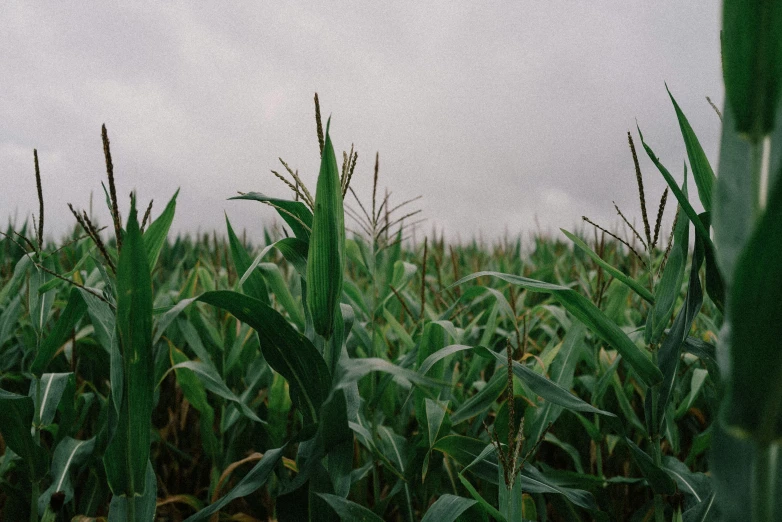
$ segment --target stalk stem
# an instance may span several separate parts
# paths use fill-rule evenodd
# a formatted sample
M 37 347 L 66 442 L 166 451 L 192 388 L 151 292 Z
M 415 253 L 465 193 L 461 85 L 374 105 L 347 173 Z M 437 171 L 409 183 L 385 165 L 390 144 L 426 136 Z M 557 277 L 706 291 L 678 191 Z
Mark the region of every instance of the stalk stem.
M 771 522 L 773 518 L 772 508 L 774 504 L 772 468 L 776 466 L 771 465 L 772 457 L 772 453 L 777 453 L 766 442 L 757 446 L 753 459 L 752 516 L 752 522 Z

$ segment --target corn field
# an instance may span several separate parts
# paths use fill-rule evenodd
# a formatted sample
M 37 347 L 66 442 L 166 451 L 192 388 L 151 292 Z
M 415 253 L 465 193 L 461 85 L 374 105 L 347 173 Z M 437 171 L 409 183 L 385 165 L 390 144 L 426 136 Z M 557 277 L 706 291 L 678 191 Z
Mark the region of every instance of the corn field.
M 45 241 L 45 205 L 66 203 L 44 199 L 47 172 L 34 151 L 30 167 L 41 205 L 33 221 L 10 222 L 0 237 L 0 502 L 1 520 L 146 521 L 156 520 L 403 521 L 782 521 L 782 482 L 777 449 L 782 432 L 782 154 L 782 4 L 768 0 L 725 0 L 722 42 L 726 102 L 713 118 L 722 131 L 718 176 L 671 91 L 670 129 L 681 134 L 688 157 L 681 175 L 672 174 L 654 151 L 655 138 L 636 128 L 627 135 L 639 195 L 640 215 L 617 209 L 622 225 L 598 224 L 585 215 L 583 227 L 556 235 L 455 244 L 434 233 L 423 236 L 417 199 L 395 203 L 382 188 L 379 156 L 375 157 L 373 197 L 363 202 L 350 187 L 359 154 L 352 147 L 338 158 L 316 94 L 313 154 L 321 155 L 316 187 L 307 187 L 285 160 L 268 183 L 285 182 L 291 197 L 274 199 L 259 191 L 240 192 L 231 205 L 267 205 L 275 208 L 284 227 L 263 229 L 264 241 L 255 245 L 233 229 L 228 215 L 224 230 L 196 236 L 168 234 L 176 215 L 177 191 L 153 217 L 153 204 L 116 194 L 108 129 L 100 131 L 106 166 L 105 208 L 95 214 L 72 207 L 73 231 L 58 244 Z M 663 175 L 668 189 L 647 199 L 643 179 Z M 638 155 L 647 155 L 657 171 L 641 173 Z M 664 215 L 673 218 L 672 230 L 662 229 Z

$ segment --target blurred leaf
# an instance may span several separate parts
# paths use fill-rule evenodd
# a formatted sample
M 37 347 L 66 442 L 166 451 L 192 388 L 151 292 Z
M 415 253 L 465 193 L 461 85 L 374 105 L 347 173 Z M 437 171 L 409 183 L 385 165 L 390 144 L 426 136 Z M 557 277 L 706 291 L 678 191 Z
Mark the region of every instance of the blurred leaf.
M 174 370 L 176 378 L 185 398 L 200 414 L 200 427 L 201 441 L 207 454 L 214 460 L 218 458 L 220 445 L 214 433 L 213 427 L 214 423 L 214 410 L 208 402 L 204 384 L 197 378 L 194 371 L 184 368 Z M 170 355 L 172 366 L 188 361 L 187 356 L 170 344 Z M 237 397 L 236 402 L 241 406 L 241 402 Z
M 562 341 L 562 345 L 555 360 L 557 364 L 551 370 L 551 381 L 555 383 L 562 388 L 568 390 L 572 387 L 575 370 L 580 357 L 580 351 L 586 331 L 584 325 L 579 322 L 574 322 Z M 555 422 L 561 413 L 562 407 L 549 401 L 536 411 L 527 436 L 529 447 L 537 442 L 543 435 L 549 424 Z
M 239 406 L 243 414 L 248 418 L 256 422 L 263 423 L 263 421 L 227 387 L 225 383 L 215 369 L 208 365 L 197 361 L 186 361 L 175 364 L 168 371 L 176 371 L 180 369 L 186 369 L 192 371 L 206 388 L 216 394 L 225 399 L 235 403 Z
M 283 308 L 288 314 L 300 331 L 303 331 L 305 322 L 304 315 L 301 305 L 292 295 L 282 273 L 277 265 L 272 263 L 261 263 L 258 268 L 265 278 L 272 292 L 276 297 Z
M 614 414 L 594 407 L 552 381 L 536 373 L 517 361 L 513 361 L 513 372 L 516 377 L 520 379 L 535 393 L 546 400 L 570 410 L 588 412 L 614 417 Z M 499 363 L 507 363 L 507 358 L 503 355 L 489 350 L 482 347 L 477 347 L 475 352 L 482 356 L 493 356 Z
M 778 303 L 782 292 L 782 236 L 782 182 L 778 181 L 770 194 L 767 208 L 738 261 L 729 299 L 728 316 L 731 326 L 730 335 L 731 385 L 728 402 L 727 417 L 728 424 L 750 433 L 758 440 L 767 443 L 779 438 L 782 433 L 782 353 L 777 347 L 782 336 L 782 306 Z
M 782 87 L 782 33 L 778 30 L 782 25 L 782 4 L 775 0 L 725 0 L 723 7 L 722 55 L 726 95 L 735 118 L 735 127 L 738 132 L 748 135 L 755 142 L 773 129 L 775 112 Z

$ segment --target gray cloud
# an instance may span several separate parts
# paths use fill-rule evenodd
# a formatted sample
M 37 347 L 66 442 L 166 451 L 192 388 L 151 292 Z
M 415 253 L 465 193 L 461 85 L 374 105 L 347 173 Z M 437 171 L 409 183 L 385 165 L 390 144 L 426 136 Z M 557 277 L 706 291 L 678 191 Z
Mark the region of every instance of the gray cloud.
M 719 57 L 719 6 L 663 0 L 650 6 L 626 2 L 557 0 L 544 2 L 399 2 L 377 6 L 367 2 L 336 2 L 323 9 L 306 2 L 197 6 L 189 3 L 74 6 L 9 3 L 2 8 L 5 29 L 0 36 L 0 73 L 5 81 L 0 102 L 0 171 L 3 181 L 0 212 L 24 218 L 37 210 L 33 174 L 32 148 L 39 150 L 47 209 L 47 235 L 57 237 L 72 225 L 65 202 L 86 208 L 93 190 L 97 212 L 108 222 L 99 182 L 105 179 L 99 125 L 107 123 L 121 195 L 137 188 L 143 202 L 154 196 L 157 210 L 181 186 L 175 230 L 222 230 L 225 209 L 236 227 L 254 233 L 275 217 L 256 203 L 225 201 L 241 189 L 286 196 L 286 188 L 269 173 L 281 155 L 314 187 L 319 162 L 313 117 L 312 94 L 319 91 L 324 112 L 332 115 L 332 134 L 338 154 L 354 142 L 360 154 L 354 184 L 361 197 L 369 197 L 374 153 L 380 151 L 381 185 L 388 185 L 396 201 L 422 194 L 420 205 L 429 221 L 420 233 L 436 228 L 463 240 L 479 233 L 488 238 L 534 230 L 536 216 L 543 229 L 572 228 L 584 213 L 605 224 L 617 224 L 612 199 L 632 216 L 639 216 L 632 162 L 625 137 L 638 121 L 648 142 L 679 180 L 686 155 L 664 81 L 687 114 L 709 157 L 716 163 L 720 123 L 704 96 L 720 104 L 723 96 Z M 650 201 L 659 198 L 665 184 L 641 151 Z

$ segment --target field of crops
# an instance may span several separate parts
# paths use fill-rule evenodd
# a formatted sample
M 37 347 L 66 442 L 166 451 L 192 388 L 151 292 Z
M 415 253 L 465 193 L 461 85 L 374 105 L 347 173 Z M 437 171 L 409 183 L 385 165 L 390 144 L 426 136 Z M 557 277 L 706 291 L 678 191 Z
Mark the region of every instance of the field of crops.
M 150 204 L 116 193 L 108 131 L 102 130 L 106 166 L 105 209 L 94 213 L 73 208 L 73 234 L 56 244 L 44 243 L 46 205 L 66 203 L 41 198 L 46 179 L 33 153 L 30 180 L 36 179 L 41 208 L 30 222 L 10 223 L 0 237 L 0 505 L 3 520 L 140 520 L 420 521 L 782 521 L 782 484 L 777 443 L 782 435 L 782 160 L 782 118 L 778 102 L 782 84 L 782 9 L 775 2 L 727 2 L 723 38 L 727 103 L 713 118 L 723 126 L 718 177 L 673 94 L 672 131 L 680 132 L 689 158 L 682 176 L 672 175 L 652 150 L 656 137 L 630 132 L 627 161 L 635 164 L 640 211 L 622 210 L 620 226 L 584 221 L 584 229 L 550 237 L 450 244 L 436 234 L 410 233 L 420 215 L 415 200 L 396 203 L 383 194 L 376 162 L 373 197 L 362 202 L 350 187 L 357 154 L 350 148 L 339 161 L 316 100 L 313 152 L 322 158 L 316 186 L 307 188 L 285 162 L 277 176 L 292 190 L 288 200 L 248 191 L 235 198 L 274 207 L 285 227 L 265 230 L 262 244 L 253 244 L 231 227 L 198 237 L 170 235 L 178 194 L 152 216 Z M 669 188 L 660 196 L 644 192 L 643 177 L 663 175 Z M 638 155 L 650 157 L 657 171 L 640 173 Z M 666 213 L 675 218 L 671 231 L 660 227 Z

